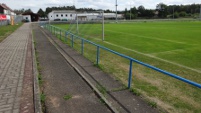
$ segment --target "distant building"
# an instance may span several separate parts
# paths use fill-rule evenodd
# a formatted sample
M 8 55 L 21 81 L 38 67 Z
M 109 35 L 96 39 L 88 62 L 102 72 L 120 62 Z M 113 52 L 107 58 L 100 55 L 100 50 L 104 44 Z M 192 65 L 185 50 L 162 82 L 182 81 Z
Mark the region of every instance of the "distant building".
M 26 22 L 31 22 L 31 15 L 23 15 L 23 20 Z
M 84 12 L 77 12 L 74 10 L 55 10 L 57 11 L 53 11 L 48 14 L 48 17 L 50 21 L 55 21 L 70 20 L 76 20 L 78 17 L 78 20 L 82 21 L 97 20 L 101 19 L 102 18 L 102 14 L 97 12 L 92 13 Z M 108 19 L 112 19 L 116 18 L 116 15 L 115 13 L 104 13 L 104 18 Z M 119 14 L 117 16 L 119 19 L 123 18 L 123 15 Z
M 2 15 L 6 15 L 6 20 L 11 20 L 11 16 L 15 16 L 16 15 L 13 10 L 6 5 L 7 4 L 1 4 L 0 2 L 0 14 Z
M 34 22 L 39 20 L 39 15 L 32 12 L 26 12 L 22 14 L 23 16 L 24 21 L 29 22 Z
M 75 20 L 76 16 L 76 11 L 72 10 L 56 10 L 58 11 L 53 11 L 48 14 L 48 16 L 49 20 L 53 20 L 51 21 L 56 20 L 63 20 L 61 19 L 65 20 L 63 19 L 70 20 Z

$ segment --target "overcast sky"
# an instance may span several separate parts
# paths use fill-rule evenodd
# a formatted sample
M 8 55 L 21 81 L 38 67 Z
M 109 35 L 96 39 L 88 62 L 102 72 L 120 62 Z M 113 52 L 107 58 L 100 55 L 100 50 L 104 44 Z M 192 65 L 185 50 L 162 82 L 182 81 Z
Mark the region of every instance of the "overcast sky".
M 109 9 L 114 11 L 115 10 L 115 6 L 116 0 L 0 0 L 0 3 L 4 3 L 12 9 L 22 9 L 22 8 L 26 9 L 30 8 L 32 11 L 36 13 L 39 9 L 40 8 L 42 8 L 44 11 L 46 7 L 59 6 L 70 6 L 75 5 L 77 9 L 78 8 L 82 8 L 85 7 L 85 8 L 104 9 Z M 195 3 L 197 4 L 201 4 L 201 0 L 117 0 L 118 4 L 118 10 L 124 10 L 125 8 L 129 8 L 134 6 L 137 7 L 141 5 L 148 9 L 155 9 L 156 5 L 157 4 L 162 2 L 168 5 L 176 4 L 174 5 L 187 4 L 191 4 Z

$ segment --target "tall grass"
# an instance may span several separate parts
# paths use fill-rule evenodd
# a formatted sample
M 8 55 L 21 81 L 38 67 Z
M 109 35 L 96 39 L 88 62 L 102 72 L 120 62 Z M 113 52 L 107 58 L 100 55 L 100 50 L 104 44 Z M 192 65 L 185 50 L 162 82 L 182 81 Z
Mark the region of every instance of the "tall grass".
M 11 26 L 13 25 L 0 26 L 0 43 L 2 41 L 8 36 L 12 33 L 23 24 L 18 24 L 20 25 L 15 25 Z
M 105 42 L 100 41 L 100 37 L 89 36 L 91 35 L 86 33 L 86 38 L 97 43 L 119 52 L 132 57 L 136 59 L 160 68 L 176 74 L 199 83 L 201 83 L 201 74 L 199 73 L 201 65 L 201 37 L 200 39 L 201 33 L 200 31 L 201 27 L 201 22 L 152 22 L 148 23 L 119 24 L 106 24 L 105 31 Z M 192 86 L 147 68 L 135 63 L 133 65 L 133 77 L 132 86 L 133 90 L 139 92 L 144 99 L 152 102 L 156 103 L 158 107 L 164 109 L 169 112 L 191 113 L 195 113 L 201 111 L 201 90 Z M 110 74 L 115 76 L 119 80 L 126 85 L 128 77 L 129 61 L 106 51 L 101 50 L 100 59 L 100 63 L 101 69 Z M 96 48 L 89 44 L 85 44 L 85 49 L 84 56 L 91 60 L 91 61 L 95 63 L 96 53 Z M 75 42 L 74 48 L 80 51 L 80 42 Z M 57 25 L 62 28 L 65 25 Z M 192 69 L 198 70 L 198 72 L 193 70 Z M 89 31 L 92 32 L 93 28 Z M 95 30 L 99 28 L 93 29 Z

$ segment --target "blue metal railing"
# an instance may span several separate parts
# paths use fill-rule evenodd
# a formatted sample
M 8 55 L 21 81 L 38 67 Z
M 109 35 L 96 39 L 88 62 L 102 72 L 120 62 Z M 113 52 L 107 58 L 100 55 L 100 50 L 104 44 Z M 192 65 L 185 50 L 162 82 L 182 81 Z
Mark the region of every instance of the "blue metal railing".
M 144 63 L 131 57 L 125 55 L 112 50 L 103 46 L 97 44 L 91 41 L 87 40 L 72 33 L 68 31 L 66 31 L 54 26 L 45 24 L 45 28 L 49 30 L 54 34 L 57 36 L 58 33 L 55 33 L 59 31 L 60 35 L 59 37 L 61 40 L 62 35 L 62 31 L 63 31 L 65 35 L 64 37 L 64 41 L 68 42 L 67 41 L 67 36 L 70 35 L 71 39 L 71 46 L 74 47 L 74 39 L 77 38 L 81 40 L 81 53 L 83 56 L 84 50 L 84 43 L 86 42 L 93 45 L 97 47 L 96 54 L 96 64 L 99 65 L 100 53 L 100 49 L 102 49 L 112 53 L 129 60 L 130 62 L 129 72 L 128 83 L 128 88 L 131 88 L 132 78 L 132 66 L 134 61 L 136 63 L 144 66 L 151 69 L 164 74 L 179 80 L 194 86 L 200 88 L 201 88 L 201 84 L 195 82 L 184 78 L 172 73 L 166 71 L 150 65 L 146 63 Z

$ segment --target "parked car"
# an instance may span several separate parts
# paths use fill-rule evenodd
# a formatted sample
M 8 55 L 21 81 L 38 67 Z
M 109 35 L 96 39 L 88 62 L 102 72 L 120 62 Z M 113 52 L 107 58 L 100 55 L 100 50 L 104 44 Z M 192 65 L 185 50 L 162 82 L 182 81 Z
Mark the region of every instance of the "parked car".
M 61 21 L 61 19 L 54 19 L 54 21 Z
M 62 19 L 62 21 L 67 21 L 67 19 Z

